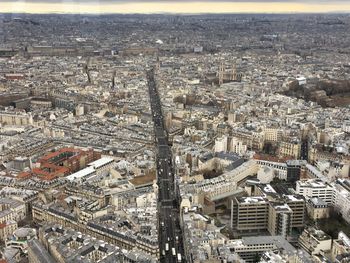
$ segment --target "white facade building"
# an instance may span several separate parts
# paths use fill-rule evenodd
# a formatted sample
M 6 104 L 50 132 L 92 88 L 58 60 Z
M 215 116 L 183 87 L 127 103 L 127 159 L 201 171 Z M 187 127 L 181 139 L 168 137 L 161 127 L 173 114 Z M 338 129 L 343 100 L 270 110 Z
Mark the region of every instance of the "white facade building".
M 276 176 L 280 179 L 282 180 L 286 180 L 287 178 L 287 164 L 285 163 L 276 162 L 261 160 L 256 160 L 257 164 L 258 164 L 260 169 L 263 169 L 264 167 L 268 167 L 272 169 L 276 172 Z
M 215 152 L 227 152 L 228 148 L 228 138 L 227 136 L 223 136 L 221 137 L 216 139 L 215 142 Z
M 297 181 L 296 184 L 296 193 L 299 194 L 303 196 L 307 199 L 317 197 L 321 199 L 327 203 L 328 204 L 333 204 L 334 198 L 334 187 L 318 179 L 309 179 L 311 180 L 303 181 Z
M 243 144 L 243 142 L 234 137 L 233 137 L 231 141 L 230 150 L 232 152 L 236 153 L 240 155 L 244 155 L 246 153 L 247 149 L 247 145 Z

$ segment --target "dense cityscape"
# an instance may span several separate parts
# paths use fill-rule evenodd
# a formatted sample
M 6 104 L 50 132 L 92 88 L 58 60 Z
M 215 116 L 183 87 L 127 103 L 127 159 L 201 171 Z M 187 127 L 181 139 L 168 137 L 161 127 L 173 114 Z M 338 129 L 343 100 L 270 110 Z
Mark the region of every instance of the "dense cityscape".
M 348 263 L 350 259 L 350 14 L 289 14 L 127 15 L 0 14 L 0 262 L 59 263 L 165 262 L 224 263 Z

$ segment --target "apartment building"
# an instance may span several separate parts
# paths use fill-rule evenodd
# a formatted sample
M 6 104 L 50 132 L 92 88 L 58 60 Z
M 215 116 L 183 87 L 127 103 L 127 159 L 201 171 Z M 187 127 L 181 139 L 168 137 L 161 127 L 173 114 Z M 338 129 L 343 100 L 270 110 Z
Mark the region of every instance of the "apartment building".
M 275 251 L 277 250 L 284 254 L 291 256 L 297 252 L 295 248 L 286 240 L 281 236 L 254 236 L 250 237 L 243 237 L 242 239 L 230 240 L 227 242 L 227 246 L 232 251 L 238 254 L 245 262 L 249 263 L 256 262 L 256 257 L 262 255 L 266 251 Z
M 301 196 L 291 195 L 280 195 L 269 185 L 256 185 L 253 194 L 255 196 L 237 198 L 231 202 L 231 227 L 242 233 L 269 231 L 273 235 L 281 235 L 285 237 L 289 236 L 294 228 L 303 228 L 305 220 L 305 201 Z
M 291 218 L 291 227 L 298 228 L 303 228 L 305 223 L 306 210 L 305 207 L 305 201 L 303 197 L 296 195 L 283 195 L 282 198 L 286 204 L 290 207 L 293 212 Z
M 1 111 L 0 112 L 0 122 L 1 124 L 12 125 L 22 126 L 29 125 L 33 125 L 33 118 L 31 114 L 29 113 L 21 112 Z
M 8 222 L 0 223 L 0 241 L 4 242 L 17 228 L 17 222 L 15 221 L 6 221 Z
M 287 204 L 281 203 L 275 203 L 271 202 L 269 205 L 269 210 L 268 231 L 269 231 L 271 235 L 276 235 L 286 237 L 290 234 L 291 230 L 292 217 L 293 211 Z
M 301 146 L 301 145 L 299 142 L 295 141 L 296 142 L 288 141 L 281 141 L 279 144 L 278 152 L 279 156 L 283 157 L 284 156 L 289 156 L 295 158 L 293 159 L 297 159 L 300 158 Z
M 281 140 L 282 135 L 282 131 L 281 129 L 273 128 L 265 128 L 264 131 L 264 140 L 270 142 L 277 142 Z
M 311 219 L 316 220 L 320 219 L 327 218 L 329 217 L 330 207 L 326 202 L 321 199 L 317 197 L 313 198 L 311 198 L 307 200 L 307 208 L 308 214 Z
M 255 232 L 266 231 L 268 224 L 269 204 L 268 199 L 258 196 L 253 197 L 247 197 L 235 198 L 235 205 L 232 201 L 232 217 L 233 223 L 238 231 L 247 232 Z
M 1 198 L 0 201 L 0 223 L 4 223 L 10 221 L 19 221 L 25 218 L 26 214 L 26 207 L 24 203 L 10 198 Z
M 53 205 L 48 207 L 40 204 L 33 205 L 33 221 L 42 224 L 46 222 L 62 225 L 62 226 L 71 228 L 82 233 L 104 241 L 128 250 L 135 248 L 150 254 L 156 257 L 159 257 L 159 252 L 158 237 L 156 231 L 152 236 L 143 235 L 143 233 L 130 231 L 130 230 L 127 226 L 131 224 L 126 217 L 122 218 L 117 215 L 111 214 L 106 214 L 85 222 L 78 217 L 74 215 L 67 209 L 65 210 L 61 207 Z M 155 210 L 150 213 L 149 225 L 155 226 L 156 222 L 152 221 Z M 134 215 L 139 219 L 145 212 L 140 209 L 139 214 Z
M 334 197 L 333 204 L 335 209 L 341 213 L 344 219 L 348 222 L 350 222 L 350 184 L 349 180 L 343 179 L 338 179 L 334 185 Z
M 286 180 L 287 178 L 287 164 L 285 163 L 280 162 L 276 162 L 264 160 L 257 159 L 256 161 L 259 166 L 259 168 L 263 169 L 263 168 L 267 167 L 271 169 L 273 169 L 273 171 L 275 171 L 277 177 L 282 180 Z
M 338 238 L 333 240 L 332 247 L 331 256 L 331 260 L 334 262 L 347 262 L 342 260 L 344 259 L 350 259 L 350 241 L 349 237 L 343 232 L 341 230 L 338 234 Z
M 303 196 L 308 199 L 308 198 L 312 198 L 317 197 L 321 199 L 327 203 L 328 204 L 332 204 L 334 199 L 334 189 L 330 184 L 326 183 L 319 179 L 309 179 L 311 180 L 303 181 L 297 181 L 296 184 L 296 193 Z
M 321 230 L 316 229 L 312 227 L 310 228 L 305 228 L 303 232 L 299 237 L 298 243 L 300 247 L 306 250 L 309 254 L 313 255 L 317 254 L 321 252 L 327 252 L 331 250 L 332 242 L 332 238 Z

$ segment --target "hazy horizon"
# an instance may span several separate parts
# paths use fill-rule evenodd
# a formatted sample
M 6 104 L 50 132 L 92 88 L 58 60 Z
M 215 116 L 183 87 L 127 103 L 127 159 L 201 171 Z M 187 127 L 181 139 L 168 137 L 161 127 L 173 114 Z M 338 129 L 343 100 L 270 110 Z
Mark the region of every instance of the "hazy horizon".
M 19 1 L 0 1 L 2 13 L 39 13 L 37 14 L 50 13 L 83 14 L 153 14 L 162 13 L 185 14 L 199 14 L 242 13 L 332 13 L 337 12 L 346 13 L 350 13 L 350 1 L 332 1 L 332 4 L 327 1 L 316 1 L 312 0 L 306 1 L 257 1 L 216 1 L 160 1 L 112 1 L 104 0 L 100 1 L 90 0 L 82 0 L 78 1 L 74 0 L 63 1 L 51 0 L 35 0 L 27 1 L 21 0 Z

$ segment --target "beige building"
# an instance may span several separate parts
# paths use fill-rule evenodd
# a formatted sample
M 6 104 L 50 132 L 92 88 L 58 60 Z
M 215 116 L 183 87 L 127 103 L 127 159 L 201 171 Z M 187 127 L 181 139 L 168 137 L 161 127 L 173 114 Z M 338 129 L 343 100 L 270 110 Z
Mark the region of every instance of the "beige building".
M 291 209 L 293 211 L 291 219 L 291 226 L 297 228 L 303 228 L 305 223 L 305 213 L 306 211 L 305 206 L 305 202 L 303 198 L 299 196 L 293 195 L 286 195 L 282 198 L 284 198 L 285 202 Z
M 26 207 L 24 203 L 10 198 L 1 198 L 0 201 L 0 223 L 2 223 L 12 221 L 19 221 L 25 218 L 26 214 Z
M 299 237 L 298 243 L 300 247 L 306 250 L 309 254 L 313 255 L 318 254 L 321 252 L 326 252 L 331 250 L 332 244 L 332 238 L 324 232 L 321 230 L 316 229 L 311 227 L 309 228 L 305 228 L 303 232 Z
M 232 152 L 236 153 L 240 155 L 244 155 L 247 151 L 247 145 L 246 145 L 241 141 L 234 137 L 232 137 L 231 140 L 229 151 Z
M 254 191 L 250 192 L 255 196 L 237 198 L 232 201 L 231 214 L 231 227 L 240 232 L 252 232 L 269 231 L 271 235 L 280 235 L 286 237 L 292 233 L 293 228 L 303 228 L 305 220 L 305 201 L 301 196 L 291 195 L 285 195 L 281 196 L 269 185 L 262 184 L 255 187 Z
M 301 145 L 299 142 L 293 142 L 281 141 L 279 145 L 278 152 L 280 157 L 289 156 L 293 157 L 295 159 L 300 159 Z
M 0 114 L 0 122 L 1 124 L 10 125 L 20 126 L 27 125 L 33 125 L 33 118 L 31 114 L 29 113 L 15 112 L 11 112 L 1 111 Z
M 232 137 L 235 138 L 243 143 L 243 145 L 247 145 L 247 147 L 256 150 L 262 150 L 264 143 L 264 133 L 262 132 L 241 131 L 240 131 L 236 130 L 232 132 Z
M 293 212 L 293 211 L 287 204 L 281 203 L 272 203 L 272 201 L 269 205 L 269 211 L 268 230 L 272 236 L 281 236 L 286 237 L 290 234 L 291 230 L 291 220 Z
M 47 109 L 52 108 L 52 102 L 49 100 L 42 98 L 33 98 L 30 103 L 31 108 L 34 109 Z
M 329 216 L 330 208 L 329 206 L 326 202 L 319 198 L 315 197 L 316 198 L 310 198 L 307 202 L 307 210 L 308 214 L 311 219 L 316 220 L 326 218 L 330 217 Z
M 282 131 L 281 129 L 273 128 L 265 128 L 264 131 L 264 140 L 266 141 L 273 142 L 277 142 L 281 140 L 282 135 Z
M 224 135 L 224 136 L 217 138 L 215 141 L 214 151 L 217 152 L 227 152 L 228 148 L 228 137 Z
M 342 255 L 346 255 L 348 256 L 350 252 L 350 241 L 349 237 L 343 232 L 341 230 L 338 234 L 338 239 L 333 240 L 331 255 L 331 258 L 332 262 L 336 262 L 336 259 L 342 258 Z
M 284 255 L 282 257 L 290 259 L 286 262 L 296 262 L 298 261 L 293 261 L 294 255 L 298 254 L 296 249 L 286 240 L 281 236 L 252 236 L 248 237 L 244 237 L 241 239 L 236 239 L 227 241 L 226 245 L 230 250 L 237 254 L 248 263 L 258 262 L 256 260 L 257 255 L 260 256 L 267 251 L 279 251 L 280 255 Z
M 232 221 L 233 226 L 235 225 L 238 231 L 251 232 L 257 232 L 266 230 L 268 225 L 269 203 L 267 199 L 260 196 L 253 197 L 244 197 L 235 199 L 235 205 L 232 201 L 232 215 L 233 223 Z
M 104 225 L 96 223 L 91 223 L 91 220 L 87 223 L 80 220 L 70 214 L 60 211 L 56 209 L 47 209 L 43 206 L 38 204 L 39 205 L 33 205 L 32 216 L 33 214 L 33 221 L 38 223 L 49 222 L 55 223 L 63 226 L 64 227 L 72 228 L 75 230 L 93 237 L 110 243 L 124 249 L 130 250 L 136 248 L 148 253 L 157 257 L 159 256 L 159 248 L 158 243 L 153 242 L 129 236 L 124 233 L 120 233 L 116 230 L 112 231 Z
M 1 241 L 5 241 L 9 236 L 13 234 L 13 233 L 17 228 L 17 222 L 13 221 L 7 221 L 9 222 L 1 223 L 0 224 L 0 239 Z

